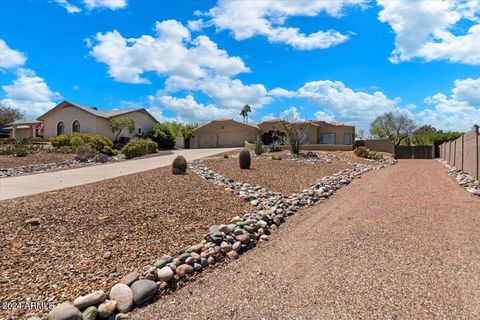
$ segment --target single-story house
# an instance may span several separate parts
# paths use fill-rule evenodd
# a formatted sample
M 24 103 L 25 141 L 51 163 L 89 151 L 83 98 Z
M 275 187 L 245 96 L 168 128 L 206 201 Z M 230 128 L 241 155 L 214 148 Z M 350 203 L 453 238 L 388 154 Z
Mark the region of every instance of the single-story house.
M 11 138 L 12 137 L 20 140 L 36 136 L 43 131 L 43 137 L 46 139 L 56 137 L 63 134 L 67 134 L 75 132 L 88 133 L 106 136 L 113 140 L 115 135 L 110 128 L 110 120 L 117 117 L 128 117 L 133 119 L 135 123 L 135 129 L 133 133 L 129 133 L 127 129 L 124 129 L 119 136 L 128 138 L 150 132 L 155 124 L 158 122 L 148 111 L 143 108 L 126 110 L 113 110 L 105 111 L 79 104 L 67 101 L 63 101 L 34 121 L 19 121 L 9 124 Z
M 224 120 L 215 120 L 197 128 L 193 132 L 191 143 L 192 148 L 238 147 L 244 147 L 246 142 L 253 143 L 259 135 L 264 145 L 269 144 L 276 139 L 285 140 L 286 133 L 280 120 L 274 120 L 264 121 L 255 125 L 236 121 L 232 119 L 226 119 Z M 313 150 L 353 150 L 355 137 L 355 127 L 350 125 L 313 120 L 294 123 L 301 129 L 304 134 L 303 141 L 303 148 Z

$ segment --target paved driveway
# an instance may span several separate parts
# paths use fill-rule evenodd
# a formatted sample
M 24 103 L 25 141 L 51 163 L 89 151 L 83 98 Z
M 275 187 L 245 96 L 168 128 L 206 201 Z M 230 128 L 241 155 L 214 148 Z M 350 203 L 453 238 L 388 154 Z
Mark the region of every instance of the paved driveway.
M 272 236 L 270 241 L 247 253 L 238 260 L 206 273 L 177 292 L 133 313 L 135 319 L 480 319 L 480 198 L 471 195 L 449 178 L 444 167 L 434 160 L 404 160 L 395 166 L 366 174 L 323 203 L 304 210 L 294 216 Z
M 183 155 L 189 161 L 232 150 L 232 148 L 218 148 L 214 149 L 199 149 L 177 150 L 171 155 L 161 156 L 129 161 L 73 169 L 22 176 L 13 177 L 0 179 L 0 201 L 13 198 L 24 196 L 76 186 L 135 173 L 149 170 L 170 165 L 177 155 Z

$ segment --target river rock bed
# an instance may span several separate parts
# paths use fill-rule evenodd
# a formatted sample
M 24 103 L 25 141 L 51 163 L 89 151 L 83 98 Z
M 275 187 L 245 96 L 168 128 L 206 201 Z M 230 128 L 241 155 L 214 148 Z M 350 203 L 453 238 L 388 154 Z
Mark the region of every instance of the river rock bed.
M 476 180 L 470 175 L 448 164 L 448 162 L 440 159 L 438 159 L 448 170 L 448 175 L 454 178 L 459 185 L 463 187 L 467 191 L 476 196 L 480 196 L 480 181 Z

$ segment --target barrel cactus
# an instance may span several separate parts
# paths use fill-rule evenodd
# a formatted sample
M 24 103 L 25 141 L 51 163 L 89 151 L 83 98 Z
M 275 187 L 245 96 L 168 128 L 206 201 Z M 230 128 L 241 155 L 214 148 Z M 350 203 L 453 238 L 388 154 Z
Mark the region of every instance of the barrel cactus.
M 244 149 L 240 152 L 239 157 L 239 164 L 241 169 L 250 169 L 251 162 L 251 158 L 250 153 L 248 150 Z
M 172 173 L 175 175 L 185 174 L 187 169 L 187 162 L 185 158 L 183 156 L 179 155 L 174 160 L 172 164 Z

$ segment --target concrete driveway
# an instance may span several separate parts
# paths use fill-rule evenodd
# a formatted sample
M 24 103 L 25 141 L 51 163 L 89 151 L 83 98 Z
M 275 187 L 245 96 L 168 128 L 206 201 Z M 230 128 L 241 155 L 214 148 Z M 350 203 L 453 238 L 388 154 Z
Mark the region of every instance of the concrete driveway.
M 0 201 L 8 199 L 36 194 L 90 183 L 158 168 L 171 165 L 174 158 L 178 155 L 183 155 L 189 161 L 194 160 L 224 152 L 235 150 L 237 148 L 216 148 L 214 149 L 191 149 L 175 150 L 173 155 L 168 155 L 101 165 L 37 174 L 5 178 L 0 179 Z

